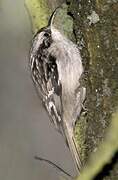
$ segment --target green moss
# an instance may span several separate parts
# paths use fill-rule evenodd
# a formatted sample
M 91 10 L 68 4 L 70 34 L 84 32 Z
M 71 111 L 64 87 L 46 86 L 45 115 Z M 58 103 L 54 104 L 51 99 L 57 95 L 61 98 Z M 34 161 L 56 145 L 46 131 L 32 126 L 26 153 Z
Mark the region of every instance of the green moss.
M 88 110 L 86 117 L 86 122 L 85 147 L 86 147 L 85 151 L 86 161 L 91 153 L 91 152 L 95 152 L 99 146 L 99 145 L 104 138 L 106 130 L 109 125 L 111 121 L 111 115 L 116 109 L 118 102 L 118 83 L 117 79 L 118 75 L 118 60 L 117 56 L 118 38 L 117 33 L 118 35 L 118 22 L 116 18 L 118 11 L 118 3 L 114 0 L 108 0 L 110 1 L 102 0 L 80 1 L 78 4 L 76 0 L 71 0 L 71 2 L 69 10 L 74 17 L 74 22 L 75 26 L 74 27 L 78 45 L 81 49 L 81 53 L 85 71 L 85 84 L 87 88 L 87 93 L 86 106 Z M 113 167 L 110 166 L 110 170 L 105 174 L 109 173 L 108 177 L 103 173 L 101 179 L 113 179 L 118 178 L 118 163 L 114 162 Z M 76 126 L 76 131 L 80 131 L 80 127 Z M 98 162 L 96 161 L 94 165 L 93 166 Z M 77 138 L 79 138 L 79 134 Z
M 25 0 L 25 3 L 28 10 L 29 14 L 31 18 L 33 32 L 35 33 L 36 32 L 43 27 L 47 26 L 48 22 L 49 19 L 52 12 L 53 11 L 49 8 L 48 3 L 49 3 L 48 0 Z M 56 15 L 54 19 L 53 25 L 61 32 L 67 37 L 72 40 L 74 40 L 73 29 L 73 22 L 72 18 L 68 15 L 67 14 L 67 9 L 68 7 L 64 2 L 57 11 Z M 55 5 L 56 7 L 56 4 Z
M 85 153 L 86 147 L 84 141 L 85 143 L 86 128 L 86 118 L 85 117 L 81 115 L 81 116 L 77 122 L 76 127 L 74 131 L 74 135 L 77 145 L 78 150 L 81 158 L 81 161 L 84 162 L 85 158 Z
M 47 0 L 25 0 L 25 3 L 29 13 L 30 17 L 31 17 L 32 27 L 34 33 L 41 28 L 47 25 L 48 23 L 49 18 L 51 13 L 51 11 L 48 7 L 47 4 Z
M 87 165 L 83 170 L 81 174 L 77 179 L 78 180 L 91 180 L 96 177 L 97 174 L 102 170 L 105 165 L 110 163 L 112 159 L 115 155 L 115 154 L 118 150 L 118 112 L 114 114 L 112 119 L 111 124 L 107 133 L 104 141 L 99 147 L 97 152 L 91 155 L 90 159 Z

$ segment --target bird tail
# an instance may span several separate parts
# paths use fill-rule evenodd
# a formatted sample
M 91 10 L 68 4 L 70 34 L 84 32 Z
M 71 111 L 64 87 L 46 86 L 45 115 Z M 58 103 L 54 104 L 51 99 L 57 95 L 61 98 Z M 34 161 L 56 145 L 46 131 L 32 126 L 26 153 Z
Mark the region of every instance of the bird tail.
M 65 126 L 64 129 L 64 133 L 66 137 L 67 142 L 69 147 L 69 149 L 71 153 L 74 163 L 78 173 L 79 174 L 82 167 L 82 164 L 80 158 L 79 152 L 78 152 L 76 143 L 74 137 L 73 133 L 70 129 L 67 123 L 65 121 L 64 126 Z

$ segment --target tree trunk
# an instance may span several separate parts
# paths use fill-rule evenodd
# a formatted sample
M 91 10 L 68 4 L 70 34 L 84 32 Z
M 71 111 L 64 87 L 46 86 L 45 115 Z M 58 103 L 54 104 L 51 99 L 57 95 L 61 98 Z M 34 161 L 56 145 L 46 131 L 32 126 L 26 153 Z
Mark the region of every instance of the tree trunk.
M 118 52 L 118 21 L 116 17 L 118 17 L 118 5 L 117 0 L 83 0 L 78 1 L 76 0 L 68 1 L 69 5 L 69 9 L 68 10 L 74 19 L 74 29 L 77 41 L 78 47 L 80 48 L 82 56 L 85 69 L 84 78 L 84 83 L 87 88 L 87 95 L 85 105 L 87 109 L 87 113 L 85 117 L 81 119 L 78 122 L 76 129 L 76 135 L 79 130 L 77 128 L 81 125 L 83 128 L 82 133 L 83 133 L 84 141 L 82 145 L 82 151 L 84 152 L 84 156 L 83 160 L 84 162 L 88 159 L 89 155 L 97 150 L 99 144 L 103 141 L 106 131 L 106 130 L 110 123 L 112 114 L 116 109 L 118 102 Z M 106 179 L 113 180 L 118 179 L 118 156 L 116 155 L 112 162 L 109 166 L 105 167 L 104 171 L 98 176 L 98 180 L 102 179 Z M 80 142 L 78 142 L 78 146 L 80 146 Z

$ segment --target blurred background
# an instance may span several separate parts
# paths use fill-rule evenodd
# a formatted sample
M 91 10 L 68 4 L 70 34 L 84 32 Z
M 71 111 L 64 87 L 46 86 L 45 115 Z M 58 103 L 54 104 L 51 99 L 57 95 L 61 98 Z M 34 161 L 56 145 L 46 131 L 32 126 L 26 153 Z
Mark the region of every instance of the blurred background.
M 28 55 L 32 36 L 30 20 L 26 11 L 23 0 L 17 0 L 13 2 L 13 0 L 0 0 L 0 180 L 58 180 L 62 174 L 57 171 L 56 169 L 49 165 L 44 162 L 41 162 L 34 159 L 35 155 L 45 158 L 49 159 L 57 164 L 69 173 L 73 175 L 75 174 L 73 162 L 69 152 L 61 135 L 57 132 L 55 130 L 49 120 L 48 116 L 43 108 L 39 98 L 38 98 L 30 76 L 28 65 Z

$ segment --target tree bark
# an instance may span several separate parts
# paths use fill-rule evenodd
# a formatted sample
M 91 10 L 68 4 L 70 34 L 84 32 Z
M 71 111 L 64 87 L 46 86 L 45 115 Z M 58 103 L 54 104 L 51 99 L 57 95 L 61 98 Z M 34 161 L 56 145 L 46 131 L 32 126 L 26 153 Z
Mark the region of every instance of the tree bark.
M 77 124 L 76 131 L 76 135 L 78 132 L 78 128 L 80 124 L 83 127 L 81 135 L 81 137 L 83 133 L 83 143 L 82 148 L 84 152 L 83 159 L 84 163 L 86 162 L 90 154 L 95 152 L 100 144 L 103 140 L 106 132 L 106 130 L 110 123 L 112 113 L 115 111 L 118 104 L 118 51 L 118 23 L 117 19 L 118 11 L 118 4 L 116 0 L 92 0 L 88 1 L 84 0 L 76 1 L 78 0 L 68 0 L 69 6 L 69 12 L 74 19 L 74 31 L 76 36 L 77 44 L 81 51 L 83 62 L 85 70 L 83 79 L 83 82 L 87 88 L 87 95 L 85 105 L 87 109 L 87 113 L 85 117 L 80 119 Z M 104 169 L 103 171 L 96 179 L 106 179 L 113 180 L 118 179 L 118 158 L 117 153 L 111 164 Z M 78 142 L 78 146 L 80 146 L 80 142 Z

